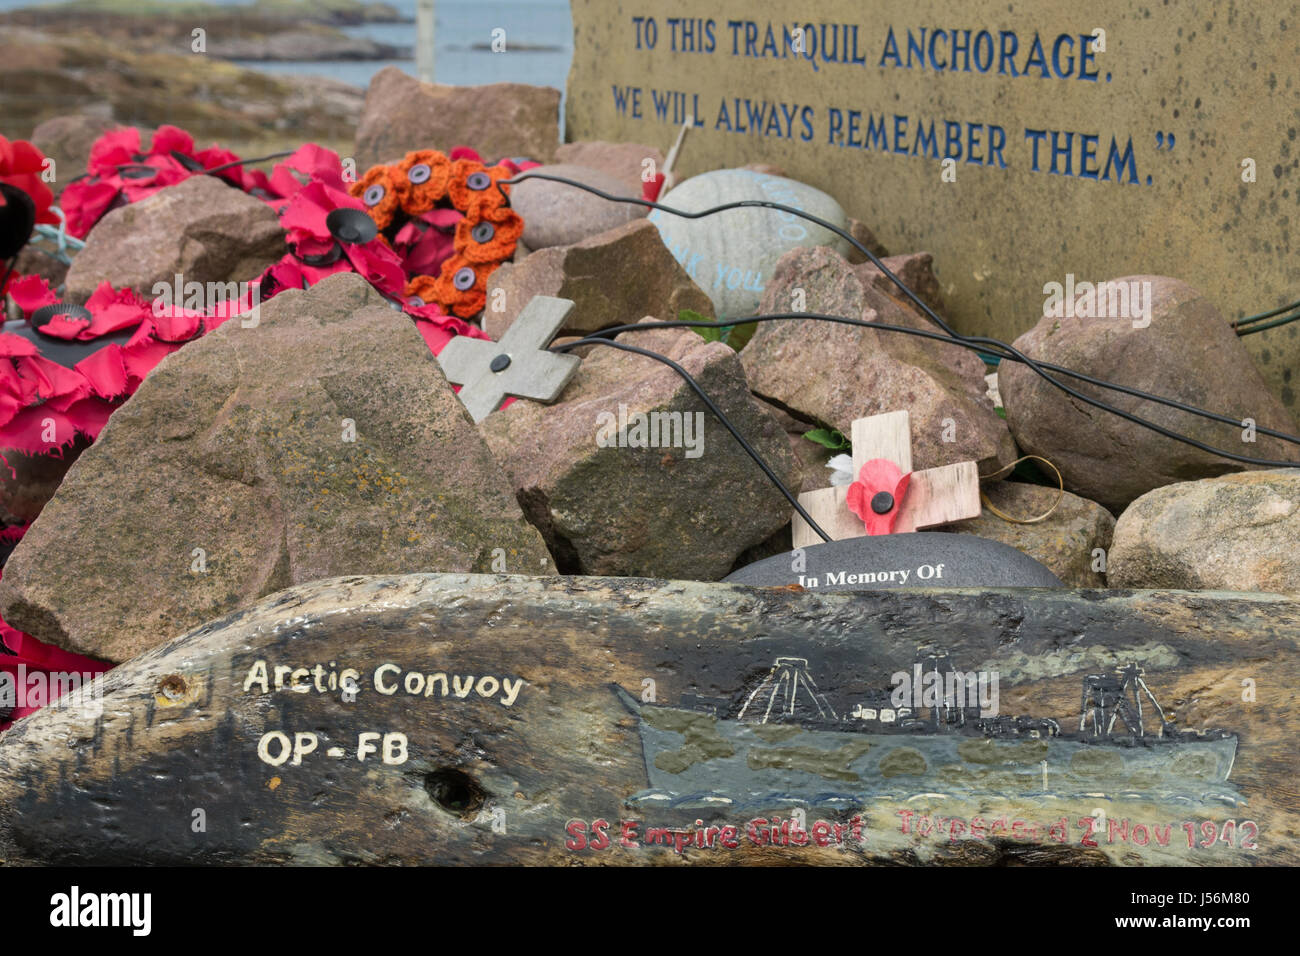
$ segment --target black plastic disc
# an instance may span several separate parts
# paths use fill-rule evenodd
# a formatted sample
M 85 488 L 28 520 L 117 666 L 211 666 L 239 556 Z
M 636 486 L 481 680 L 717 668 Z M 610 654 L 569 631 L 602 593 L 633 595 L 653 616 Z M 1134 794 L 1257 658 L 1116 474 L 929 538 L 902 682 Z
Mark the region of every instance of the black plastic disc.
M 17 336 L 34 344 L 42 357 L 69 369 L 109 344 L 125 345 L 136 331 L 135 327 L 108 334 L 89 341 L 59 339 L 42 333 L 22 320 L 12 320 L 3 324 L 3 332 Z
M 157 174 L 158 170 L 151 167 L 138 165 L 130 166 L 117 166 L 120 176 L 124 179 L 136 179 L 141 180 L 154 178 Z
M 511 363 L 511 359 L 509 355 L 503 353 L 494 357 L 490 363 L 490 370 L 495 373 L 503 372 Z
M 871 508 L 874 513 L 883 515 L 888 513 L 894 506 L 894 498 L 890 493 L 882 491 L 874 495 L 871 501 Z
M 0 192 L 3 196 L 3 205 L 0 205 L 0 259 L 9 259 L 18 253 L 28 242 L 34 229 L 36 213 L 34 202 L 26 192 L 7 183 L 0 182 Z
M 39 308 L 32 315 L 31 322 L 32 328 L 39 332 L 56 316 L 61 316 L 68 319 L 84 321 L 88 323 L 92 321 L 93 317 L 91 313 L 86 307 L 70 303 L 58 303 Z
M 469 267 L 463 267 L 456 272 L 453 278 L 453 285 L 459 291 L 466 291 L 470 289 L 475 285 L 476 277 L 474 270 Z
M 330 265 L 336 262 L 341 258 L 343 251 L 340 245 L 336 242 L 328 252 L 317 255 L 309 256 L 298 255 L 298 257 L 305 265 L 316 267 L 321 267 Z
M 185 168 L 194 172 L 205 172 L 205 168 L 200 161 L 177 150 L 172 150 L 169 155 Z
M 339 208 L 331 211 L 326 218 L 327 227 L 334 238 L 344 243 L 363 244 L 370 241 L 376 237 L 378 230 L 374 220 L 363 211 L 350 208 Z

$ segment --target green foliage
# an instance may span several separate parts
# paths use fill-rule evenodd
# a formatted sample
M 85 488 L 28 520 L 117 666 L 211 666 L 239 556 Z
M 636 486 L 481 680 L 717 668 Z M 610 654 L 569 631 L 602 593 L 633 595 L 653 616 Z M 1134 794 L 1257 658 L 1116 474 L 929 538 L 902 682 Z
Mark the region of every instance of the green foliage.
M 722 342 L 730 346 L 736 351 L 740 351 L 753 336 L 758 323 L 750 323 L 730 326 L 697 328 L 693 330 L 708 342 Z M 679 312 L 678 321 L 707 322 L 714 321 L 693 310 L 685 309 Z
M 851 442 L 837 429 L 814 429 L 805 433 L 802 437 L 837 452 L 851 450 Z

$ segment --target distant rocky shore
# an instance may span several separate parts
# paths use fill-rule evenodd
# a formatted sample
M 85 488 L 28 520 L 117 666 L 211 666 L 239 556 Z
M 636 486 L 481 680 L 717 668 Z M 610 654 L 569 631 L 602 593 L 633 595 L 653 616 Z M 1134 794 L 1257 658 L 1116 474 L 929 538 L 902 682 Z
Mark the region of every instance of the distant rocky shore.
M 296 62 L 323 61 L 403 60 L 413 58 L 412 48 L 348 34 L 342 28 L 366 24 L 411 22 L 390 5 L 342 0 L 260 0 L 246 5 L 229 6 L 204 3 L 163 4 L 150 0 L 75 0 L 66 4 L 26 8 L 0 15 L 0 27 L 21 27 L 59 36 L 93 35 L 110 40 L 131 51 L 146 53 L 192 53 L 193 30 L 200 26 L 205 32 L 204 42 L 206 55 L 229 60 Z

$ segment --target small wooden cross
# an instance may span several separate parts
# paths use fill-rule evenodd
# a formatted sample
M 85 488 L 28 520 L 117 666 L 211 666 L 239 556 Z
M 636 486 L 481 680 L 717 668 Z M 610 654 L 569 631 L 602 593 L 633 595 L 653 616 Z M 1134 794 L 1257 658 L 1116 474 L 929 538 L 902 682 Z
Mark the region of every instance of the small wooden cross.
M 977 517 L 981 514 L 978 468 L 972 460 L 911 473 L 910 420 L 908 411 L 897 411 L 855 420 L 851 426 L 853 477 L 856 482 L 864 464 L 874 459 L 884 459 L 894 463 L 904 475 L 912 473 L 901 504 L 880 500 L 879 505 L 891 504 L 901 508 L 894 523 L 893 533 L 911 532 L 924 528 Z M 848 505 L 849 486 L 836 486 L 802 494 L 797 498 L 809 514 L 835 541 L 867 535 L 863 519 L 851 511 Z M 797 513 L 793 519 L 793 548 L 800 548 L 822 543 L 821 539 Z
M 580 357 L 549 352 L 546 348 L 575 304 L 572 300 L 535 295 L 520 313 L 498 343 L 461 336 L 452 337 L 437 357 L 447 380 L 462 387 L 458 395 L 476 423 L 483 421 L 509 395 L 546 402 L 554 401 L 576 372 L 581 361 Z

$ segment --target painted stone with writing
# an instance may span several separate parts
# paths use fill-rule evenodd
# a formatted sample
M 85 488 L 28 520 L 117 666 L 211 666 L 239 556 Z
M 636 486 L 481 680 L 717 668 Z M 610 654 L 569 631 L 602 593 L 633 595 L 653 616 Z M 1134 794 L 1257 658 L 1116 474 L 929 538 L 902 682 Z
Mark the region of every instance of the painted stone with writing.
M 542 179 L 526 179 L 511 188 L 510 205 L 524 220 L 523 242 L 532 250 L 570 245 L 633 220 L 646 217 L 645 207 L 634 204 L 612 202 L 579 188 L 555 181 Z M 563 177 L 585 184 L 610 195 L 640 197 L 640 188 L 631 189 L 622 178 L 600 170 L 578 165 L 564 163 L 538 167 L 528 172 Z
M 729 583 L 779 587 L 797 585 L 809 591 L 869 590 L 905 587 L 1061 587 L 1061 581 L 1047 568 L 1023 552 L 1005 544 L 973 536 L 934 532 L 865 536 L 814 545 L 797 551 L 770 557 L 740 569 L 723 579 Z
M 687 219 L 657 210 L 650 215 L 671 252 L 711 298 L 720 318 L 754 314 L 778 260 L 793 248 L 827 246 L 845 255 L 851 246 L 831 231 L 788 212 L 757 208 L 741 208 L 698 219 Z M 701 174 L 681 183 L 659 199 L 662 204 L 687 212 L 698 212 L 718 205 L 747 200 L 771 201 L 795 208 L 847 230 L 850 222 L 837 201 L 825 193 L 797 181 L 744 169 L 724 169 Z

